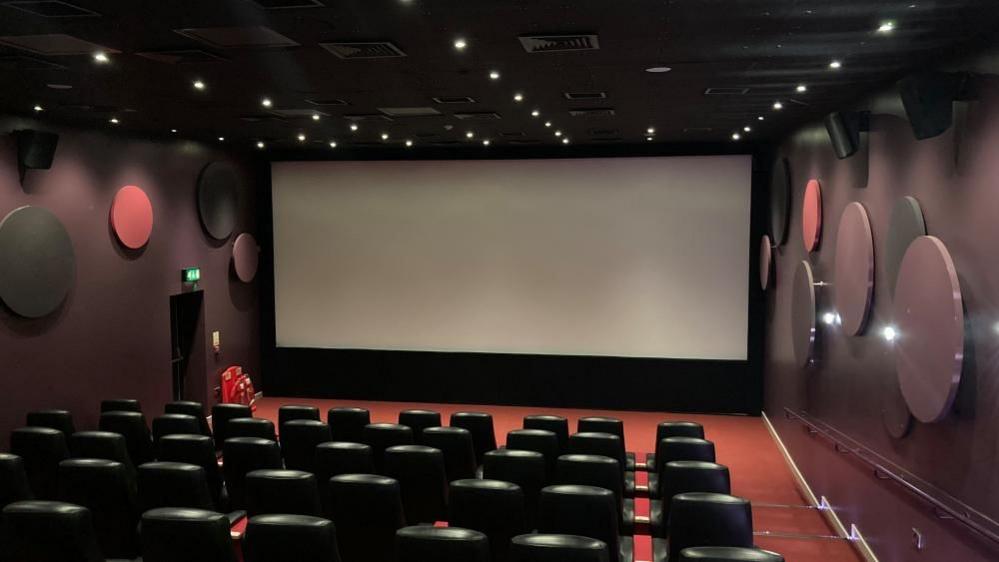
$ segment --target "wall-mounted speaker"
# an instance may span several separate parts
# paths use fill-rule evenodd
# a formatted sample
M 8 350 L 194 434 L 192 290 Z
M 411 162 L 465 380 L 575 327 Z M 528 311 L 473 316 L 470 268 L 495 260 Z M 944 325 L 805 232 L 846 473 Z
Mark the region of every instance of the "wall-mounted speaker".
M 34 130 L 23 130 L 15 132 L 18 148 L 18 163 L 21 170 L 32 169 L 49 169 L 52 164 L 59 138 L 58 134 Z
M 860 133 L 869 131 L 869 112 L 835 112 L 828 115 L 824 121 L 834 152 L 839 159 L 845 159 L 856 153 L 861 145 Z
M 953 102 L 969 99 L 969 91 L 972 75 L 965 72 L 952 73 L 942 72 L 927 72 L 909 76 L 899 82 L 899 93 L 915 137 L 921 140 L 939 136 L 952 126 L 954 114 Z

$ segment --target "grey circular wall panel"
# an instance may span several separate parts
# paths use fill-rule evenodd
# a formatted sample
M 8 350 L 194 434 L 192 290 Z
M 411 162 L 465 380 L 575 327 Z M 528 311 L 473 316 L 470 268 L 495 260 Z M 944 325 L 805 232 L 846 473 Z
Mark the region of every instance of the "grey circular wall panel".
M 841 318 L 843 332 L 850 335 L 859 335 L 866 325 L 871 307 L 874 283 L 874 253 L 872 231 L 866 209 L 859 202 L 851 202 L 845 209 L 841 216 L 838 229 L 835 253 L 835 274 L 834 293 L 837 312 Z
M 914 239 L 927 234 L 923 214 L 919 203 L 914 197 L 906 196 L 898 200 L 893 207 L 890 220 L 884 259 L 889 289 L 893 296 L 901 263 L 906 251 Z
M 39 207 L 25 206 L 12 211 L 0 223 L 0 299 L 16 314 L 30 318 L 42 317 L 56 310 L 64 300 L 74 282 L 75 268 L 75 255 L 70 237 L 63 225 L 51 212 Z
M 791 335 L 794 353 L 796 359 L 799 366 L 807 366 L 811 361 L 813 356 L 816 337 L 816 303 L 814 278 L 810 264 L 803 260 L 799 264 L 795 272 L 792 289 L 791 324 Z
M 940 240 L 932 236 L 922 236 L 913 241 L 906 252 L 899 271 L 893 306 L 898 335 L 895 342 L 896 371 L 902 393 L 913 415 L 919 420 L 926 423 L 940 421 L 950 412 L 961 379 L 965 338 L 963 305 L 960 287 L 955 267 L 948 251 Z
M 238 235 L 233 245 L 233 250 L 232 257 L 235 271 L 238 279 L 245 283 L 249 283 L 254 279 L 257 272 L 259 261 L 259 248 L 255 239 L 250 233 L 243 233 Z
M 235 228 L 238 210 L 238 176 L 230 164 L 223 162 L 212 162 L 203 169 L 198 179 L 198 186 L 197 193 L 199 214 L 204 228 L 212 238 L 223 240 L 229 237 Z
M 887 377 L 882 390 L 882 404 L 881 409 L 883 426 L 892 438 L 899 439 L 905 437 L 912 428 L 913 418 L 904 397 L 901 392 L 897 376 Z
M 771 238 L 767 235 L 763 235 L 761 240 L 759 257 L 760 279 L 761 288 L 765 291 L 769 288 L 772 282 L 773 264 L 773 255 Z
M 783 245 L 786 240 L 791 206 L 791 190 L 789 165 L 787 159 L 779 157 L 773 166 L 770 190 L 771 235 L 773 244 L 777 246 Z

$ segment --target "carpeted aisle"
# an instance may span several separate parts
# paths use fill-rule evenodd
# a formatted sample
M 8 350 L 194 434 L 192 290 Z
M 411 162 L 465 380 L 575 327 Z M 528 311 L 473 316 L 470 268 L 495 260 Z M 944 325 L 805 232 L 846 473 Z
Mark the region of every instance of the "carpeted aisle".
M 521 427 L 523 415 L 539 413 L 551 413 L 568 417 L 572 432 L 579 417 L 599 415 L 618 417 L 625 422 L 627 450 L 636 452 L 640 460 L 653 448 L 657 423 L 666 420 L 687 420 L 702 423 L 707 437 L 715 443 L 718 462 L 729 466 L 734 494 L 753 501 L 754 527 L 758 535 L 756 541 L 759 547 L 783 553 L 788 562 L 857 562 L 862 560 L 848 542 L 832 537 L 835 533 L 817 510 L 805 508 L 806 502 L 798 492 L 791 473 L 761 418 L 736 416 L 525 407 L 368 401 L 265 397 L 258 401 L 256 416 L 271 419 L 276 423 L 278 407 L 285 404 L 304 404 L 318 407 L 324 418 L 326 410 L 335 406 L 358 406 L 370 409 L 372 422 L 396 422 L 399 410 L 421 408 L 439 411 L 445 424 L 451 413 L 459 411 L 484 411 L 492 414 L 498 443 L 504 444 L 507 432 Z M 636 536 L 636 561 L 652 560 L 648 541 Z M 638 503 L 639 514 L 647 514 L 647 504 Z M 805 536 L 776 536 L 772 534 Z

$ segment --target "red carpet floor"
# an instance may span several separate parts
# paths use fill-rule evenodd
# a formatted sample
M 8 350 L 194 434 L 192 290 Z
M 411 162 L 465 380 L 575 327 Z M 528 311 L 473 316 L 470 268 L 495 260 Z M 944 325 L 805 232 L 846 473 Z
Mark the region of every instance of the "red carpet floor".
M 757 536 L 757 546 L 783 554 L 788 562 L 857 562 L 862 559 L 845 540 L 814 538 L 835 535 L 817 510 L 800 508 L 807 504 L 798 491 L 790 471 L 761 418 L 730 416 L 549 408 L 473 405 L 266 397 L 258 401 L 256 416 L 277 421 L 277 408 L 284 404 L 304 404 L 318 407 L 325 418 L 325 411 L 332 406 L 357 406 L 370 409 L 372 422 L 396 422 L 400 409 L 423 408 L 440 411 L 445 422 L 453 411 L 482 411 L 492 413 L 498 444 L 503 445 L 507 431 L 521 428 L 523 415 L 538 413 L 551 413 L 567 417 L 572 431 L 579 417 L 597 415 L 615 416 L 625 421 L 627 450 L 636 452 L 640 461 L 653 448 L 657 423 L 666 420 L 688 420 L 704 425 L 706 437 L 715 443 L 718 462 L 730 468 L 733 494 L 750 499 L 753 505 L 755 531 L 810 536 L 806 538 L 795 537 Z M 636 536 L 636 561 L 651 560 L 649 540 Z M 637 515 L 648 515 L 648 502 L 640 499 L 636 503 Z M 771 507 L 764 504 L 773 504 L 798 507 Z M 644 483 L 644 475 L 639 473 L 640 482 Z

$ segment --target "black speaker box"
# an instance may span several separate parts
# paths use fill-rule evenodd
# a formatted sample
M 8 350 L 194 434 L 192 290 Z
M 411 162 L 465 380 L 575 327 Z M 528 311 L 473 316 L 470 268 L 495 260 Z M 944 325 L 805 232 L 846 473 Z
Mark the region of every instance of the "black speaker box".
M 967 73 L 926 72 L 907 77 L 899 82 L 899 93 L 916 139 L 922 140 L 938 136 L 950 128 L 953 122 L 953 103 L 966 97 L 966 89 L 971 75 Z
M 840 159 L 845 159 L 856 153 L 860 146 L 860 133 L 869 130 L 869 114 L 865 112 L 835 112 L 828 115 L 824 120 L 827 131 L 836 156 Z
M 18 163 L 21 169 L 50 169 L 59 138 L 58 134 L 33 130 L 22 130 L 16 132 L 18 151 Z

